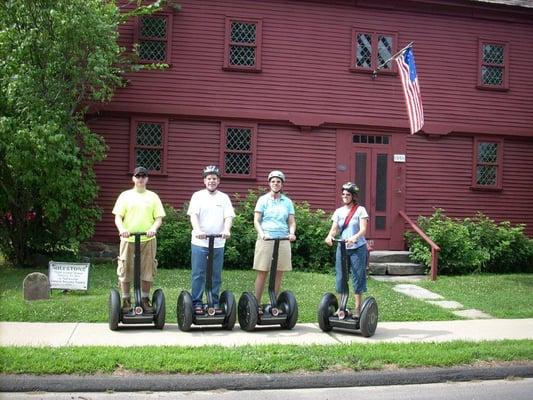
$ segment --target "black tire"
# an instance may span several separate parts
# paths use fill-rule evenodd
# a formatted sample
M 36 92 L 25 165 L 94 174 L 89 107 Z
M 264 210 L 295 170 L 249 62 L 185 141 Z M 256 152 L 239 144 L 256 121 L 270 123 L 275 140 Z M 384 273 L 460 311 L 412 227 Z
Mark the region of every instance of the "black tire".
M 338 301 L 335 295 L 331 293 L 326 293 L 322 298 L 318 308 L 318 314 L 317 316 L 320 329 L 325 332 L 328 332 L 332 330 L 332 327 L 329 321 L 329 317 L 333 316 L 338 307 Z
M 241 329 L 249 332 L 254 330 L 257 323 L 258 317 L 258 304 L 256 299 L 254 295 L 248 292 L 244 292 L 241 296 L 239 300 L 238 307 L 238 318 Z
M 298 305 L 295 297 L 292 292 L 288 291 L 283 291 L 278 297 L 277 301 L 278 307 L 283 309 L 287 313 L 287 317 L 285 321 L 280 324 L 283 329 L 292 329 L 296 325 L 298 317 Z
M 108 308 L 109 316 L 108 321 L 110 330 L 114 331 L 118 329 L 118 324 L 121 319 L 121 301 L 119 292 L 115 289 L 111 289 L 108 301 Z
M 236 320 L 236 304 L 234 294 L 230 291 L 223 291 L 220 297 L 220 307 L 223 309 L 226 316 L 222 324 L 222 328 L 228 330 L 232 330 L 235 324 Z
M 166 313 L 165 297 L 162 289 L 158 289 L 154 291 L 152 298 L 152 304 L 154 308 L 155 312 L 154 324 L 157 329 L 163 329 L 164 325 L 165 325 Z
M 182 291 L 179 296 L 177 302 L 177 319 L 178 325 L 180 330 L 185 331 L 189 331 L 192 324 L 193 316 L 193 304 L 191 295 L 186 291 Z
M 376 301 L 373 297 L 369 297 L 364 301 L 362 305 L 362 309 L 359 321 L 360 325 L 360 329 L 362 336 L 366 337 L 370 337 L 374 335 L 377 326 L 378 320 L 378 306 Z

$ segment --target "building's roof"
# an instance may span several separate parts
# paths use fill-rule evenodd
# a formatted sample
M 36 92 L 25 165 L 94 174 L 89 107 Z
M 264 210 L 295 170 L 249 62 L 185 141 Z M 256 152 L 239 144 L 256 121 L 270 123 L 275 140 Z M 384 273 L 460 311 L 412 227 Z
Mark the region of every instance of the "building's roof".
M 533 0 L 473 0 L 475 1 L 483 3 L 490 3 L 506 5 L 521 7 L 524 7 L 533 8 Z

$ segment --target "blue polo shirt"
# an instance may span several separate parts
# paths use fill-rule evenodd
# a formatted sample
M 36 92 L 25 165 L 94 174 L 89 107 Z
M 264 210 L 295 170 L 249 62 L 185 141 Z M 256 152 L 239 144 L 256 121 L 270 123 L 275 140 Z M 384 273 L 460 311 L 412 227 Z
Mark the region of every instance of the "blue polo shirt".
M 279 199 L 273 199 L 270 192 L 259 198 L 254 211 L 262 214 L 261 226 L 265 234 L 272 238 L 287 237 L 289 233 L 289 228 L 288 221 L 289 215 L 294 215 L 295 211 L 293 203 L 288 197 L 282 194 Z

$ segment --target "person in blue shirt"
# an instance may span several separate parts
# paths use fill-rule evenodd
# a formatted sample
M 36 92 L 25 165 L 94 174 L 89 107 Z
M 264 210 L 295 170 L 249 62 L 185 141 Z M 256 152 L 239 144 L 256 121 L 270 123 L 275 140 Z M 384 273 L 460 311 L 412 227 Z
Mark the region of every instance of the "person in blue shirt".
M 289 238 L 280 242 L 277 270 L 275 278 L 275 292 L 277 297 L 280 290 L 283 273 L 292 270 L 291 251 L 291 242 L 296 240 L 295 232 L 296 230 L 295 209 L 292 201 L 281 192 L 286 179 L 283 172 L 275 170 L 268 175 L 270 191 L 259 198 L 254 211 L 254 226 L 258 234 L 255 247 L 253 270 L 257 271 L 255 286 L 255 296 L 260 305 L 266 279 L 271 266 L 274 242 L 265 240 L 269 238 Z
M 361 311 L 362 293 L 367 291 L 366 282 L 366 270 L 368 253 L 367 246 L 367 242 L 365 237 L 369 215 L 364 207 L 358 204 L 358 195 L 359 189 L 355 184 L 348 182 L 343 185 L 341 191 L 343 206 L 337 209 L 332 216 L 332 226 L 325 240 L 329 246 L 333 246 L 333 239 L 338 235 L 345 241 L 354 290 L 355 295 L 355 316 L 359 316 Z M 336 289 L 340 294 L 342 286 L 342 268 L 340 247 L 343 243 L 339 243 L 336 252 Z

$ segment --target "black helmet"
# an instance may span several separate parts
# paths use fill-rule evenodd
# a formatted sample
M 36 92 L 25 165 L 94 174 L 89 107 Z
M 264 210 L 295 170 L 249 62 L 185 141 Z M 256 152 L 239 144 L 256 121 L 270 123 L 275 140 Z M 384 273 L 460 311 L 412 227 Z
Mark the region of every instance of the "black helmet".
M 217 176 L 220 177 L 220 171 L 217 166 L 213 165 L 208 165 L 210 166 L 206 166 L 203 171 L 203 176 L 204 178 L 208 176 L 208 175 L 212 175 L 212 174 Z
M 355 184 L 351 182 L 346 182 L 348 183 L 343 184 L 341 190 L 341 192 L 345 190 L 352 194 L 353 196 L 357 196 L 359 191 L 359 188 Z

